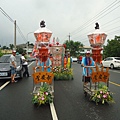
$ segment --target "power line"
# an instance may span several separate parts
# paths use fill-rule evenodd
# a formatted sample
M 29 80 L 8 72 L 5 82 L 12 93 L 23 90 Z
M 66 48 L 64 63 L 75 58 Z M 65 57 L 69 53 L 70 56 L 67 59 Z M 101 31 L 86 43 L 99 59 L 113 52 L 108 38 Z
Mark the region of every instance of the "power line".
M 21 36 L 26 43 L 27 41 L 25 37 L 18 26 L 17 24 L 16 26 L 18 31 Z
M 99 13 L 95 16 L 86 22 L 74 31 L 70 33 L 72 34 L 76 34 L 76 31 L 78 34 L 78 31 L 82 30 L 80 29 L 85 29 L 86 27 L 87 26 L 91 25 L 90 24 L 90 21 L 91 23 L 94 19 L 95 21 L 95 18 L 100 16 L 110 9 L 114 7 L 114 6 L 120 2 L 119 0 L 116 4 L 115 2 L 118 0 L 116 0 L 113 2 Z M 109 13 L 112 12 L 111 10 Z M 105 15 L 107 15 L 106 13 Z M 99 20 L 98 18 L 97 20 Z M 115 3 L 115 4 L 114 5 L 114 3 Z M 87 25 L 87 24 L 88 24 L 89 25 Z
M 14 22 L 14 20 L 3 10 L 0 6 L 0 10 L 4 16 L 8 18 L 13 24 Z M 16 25 L 16 27 L 19 33 L 25 42 L 27 42 L 26 38 L 25 37 L 20 29 L 18 25 Z
M 120 16 L 112 20 L 107 22 L 107 23 L 103 24 L 102 26 L 104 29 L 104 26 L 109 25 L 110 22 L 111 23 L 116 20 L 119 19 L 120 19 Z M 73 39 L 77 39 L 80 38 L 80 37 L 85 35 L 91 32 L 92 30 L 87 31 L 89 32 L 83 33 L 83 34 L 76 37 Z M 115 28 L 117 28 L 116 26 Z M 108 29 L 108 31 L 109 31 L 109 30 Z
M 0 7 L 0 9 L 3 15 L 7 17 L 11 22 L 15 22 L 14 21 L 4 10 Z
M 110 13 L 111 12 L 117 8 L 120 7 L 120 5 L 118 6 L 112 10 L 102 16 L 96 20 L 94 21 L 98 21 L 99 20 Z M 77 33 L 86 28 L 90 25 L 93 24 L 92 22 L 91 24 L 89 24 L 77 32 Z
M 85 23 L 75 30 L 73 32 L 71 32 L 72 36 L 74 36 L 76 34 L 81 31 L 79 31 L 84 29 L 91 25 L 90 25 L 93 24 L 93 21 L 97 21 L 94 19 L 97 18 L 98 21 L 100 19 L 107 15 L 107 14 L 111 13 L 113 10 L 117 9 L 120 5 L 118 5 L 118 4 L 120 1 L 116 0 L 113 2 L 104 9 L 99 13 L 98 14 L 86 22 Z M 113 7 L 115 7 L 114 9 L 112 9 Z M 117 7 L 114 6 L 118 5 Z M 110 10 L 111 8 L 112 10 Z M 108 11 L 109 9 L 110 11 Z M 107 12 L 107 13 L 106 12 Z M 106 14 L 105 13 L 106 13 Z M 91 22 L 92 22 L 92 23 Z M 91 24 L 90 23 L 91 23 Z

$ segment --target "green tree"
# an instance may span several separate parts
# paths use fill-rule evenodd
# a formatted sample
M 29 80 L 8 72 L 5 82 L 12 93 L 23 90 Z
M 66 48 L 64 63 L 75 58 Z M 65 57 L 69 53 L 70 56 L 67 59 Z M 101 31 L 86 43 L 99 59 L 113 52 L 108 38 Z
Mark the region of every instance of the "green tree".
M 66 49 L 69 49 L 71 56 L 73 56 L 77 57 L 78 55 L 79 53 L 80 55 L 81 48 L 79 47 L 83 47 L 83 44 L 82 43 L 77 41 L 75 42 L 72 40 L 68 41 L 70 40 L 67 40 L 63 43 L 66 44 Z
M 14 47 L 14 45 L 13 44 L 9 44 L 10 49 L 12 50 Z
M 115 38 L 110 40 L 108 38 L 107 42 L 107 46 L 103 46 L 104 50 L 103 48 L 103 54 L 104 58 L 107 57 L 113 57 L 111 56 L 116 57 L 120 57 L 120 36 L 115 36 Z
M 3 46 L 2 49 L 10 49 L 6 46 Z
M 26 51 L 22 49 L 24 48 L 17 48 L 16 51 L 20 54 L 22 54 L 24 52 L 25 54 Z

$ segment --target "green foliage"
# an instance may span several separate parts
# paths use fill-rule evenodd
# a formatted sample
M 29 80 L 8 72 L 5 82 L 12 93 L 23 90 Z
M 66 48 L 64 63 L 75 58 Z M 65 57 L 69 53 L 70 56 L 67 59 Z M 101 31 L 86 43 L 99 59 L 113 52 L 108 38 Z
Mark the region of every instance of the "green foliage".
M 80 54 L 81 49 L 79 48 L 84 46 L 83 45 L 82 43 L 77 41 L 75 42 L 72 40 L 69 41 L 67 40 L 63 43 L 66 44 L 66 49 L 69 49 L 71 56 L 73 56 L 77 57 L 78 55 L 79 54 Z
M 113 96 L 112 97 L 113 92 L 112 94 L 109 90 L 108 92 L 108 87 L 104 85 L 100 84 L 99 87 L 99 89 L 95 91 L 93 95 L 91 96 L 91 100 L 97 103 L 96 104 L 97 106 L 99 102 L 102 102 L 103 105 L 105 102 L 114 103 Z
M 4 47 L 0 47 L 4 50 L 4 49 L 8 49 L 10 48 L 6 46 L 2 46 Z
M 24 48 L 17 48 L 16 52 L 17 51 L 20 55 L 21 54 L 24 52 L 25 54 L 25 50 L 22 49 Z
M 3 54 L 0 49 L 0 58 Z
M 68 80 L 73 79 L 73 70 L 70 68 L 56 67 L 54 67 L 52 73 L 53 71 L 54 77 L 54 79 L 57 80 Z
M 33 104 L 38 104 L 40 107 L 41 104 L 45 104 L 53 102 L 53 97 L 49 90 L 49 85 L 47 83 L 43 83 L 42 87 L 41 85 L 40 88 L 37 94 L 34 94 L 32 100 Z
M 13 44 L 9 44 L 10 49 L 12 50 L 14 47 L 14 45 Z
M 120 36 L 115 36 L 115 38 L 111 40 L 108 39 L 107 42 L 107 46 L 102 46 L 104 47 L 103 54 L 104 58 L 109 57 L 120 57 L 120 53 L 119 55 L 120 51 Z

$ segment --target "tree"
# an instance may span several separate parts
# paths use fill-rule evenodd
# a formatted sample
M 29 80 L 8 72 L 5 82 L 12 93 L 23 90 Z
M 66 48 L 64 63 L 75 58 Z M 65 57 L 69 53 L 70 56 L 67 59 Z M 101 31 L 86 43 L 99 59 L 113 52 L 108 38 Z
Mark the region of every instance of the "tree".
M 2 49 L 10 49 L 6 46 L 3 46 Z
M 80 47 L 83 47 L 83 44 L 82 43 L 77 41 L 75 42 L 72 40 L 68 41 L 70 40 L 67 40 L 63 43 L 66 44 L 66 49 L 69 49 L 71 56 L 73 56 L 78 57 L 76 56 L 80 53 L 81 49 Z
M 120 57 L 120 36 L 115 36 L 115 38 L 111 40 L 108 39 L 107 42 L 107 46 L 103 46 L 104 50 L 103 48 L 103 56 L 106 57 Z
M 14 47 L 14 45 L 13 44 L 9 44 L 10 49 L 12 50 Z
M 16 51 L 20 54 L 27 52 L 26 51 L 22 49 L 24 48 L 17 48 L 17 50 Z

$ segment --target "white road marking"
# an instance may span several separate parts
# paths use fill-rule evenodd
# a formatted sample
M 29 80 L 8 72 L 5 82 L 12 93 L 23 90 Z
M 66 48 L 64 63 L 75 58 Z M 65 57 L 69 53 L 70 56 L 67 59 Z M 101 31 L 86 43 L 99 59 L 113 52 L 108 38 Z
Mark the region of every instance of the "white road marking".
M 53 103 L 50 103 L 50 107 L 53 120 L 58 120 L 57 116 L 54 105 Z
M 33 62 L 35 61 L 31 62 L 28 66 L 28 67 L 32 65 L 31 64 L 35 63 Z
M 0 91 L 1 90 L 7 86 L 10 82 L 11 81 L 8 81 L 0 87 Z

